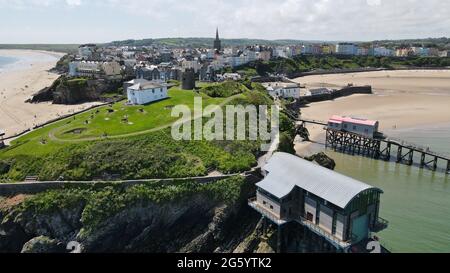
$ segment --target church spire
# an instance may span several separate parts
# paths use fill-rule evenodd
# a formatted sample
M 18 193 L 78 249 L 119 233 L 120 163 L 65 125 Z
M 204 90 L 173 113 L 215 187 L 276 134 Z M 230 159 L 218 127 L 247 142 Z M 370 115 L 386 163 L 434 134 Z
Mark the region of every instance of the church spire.
M 216 39 L 214 41 L 214 49 L 215 49 L 217 53 L 221 51 L 222 47 L 221 46 L 221 41 L 219 37 L 219 31 L 217 26 L 216 31 Z

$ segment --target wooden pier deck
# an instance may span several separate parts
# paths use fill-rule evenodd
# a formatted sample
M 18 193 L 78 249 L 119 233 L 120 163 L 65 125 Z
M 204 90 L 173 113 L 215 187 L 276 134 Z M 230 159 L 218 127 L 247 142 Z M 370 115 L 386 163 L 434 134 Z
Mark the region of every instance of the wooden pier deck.
M 439 162 L 446 162 L 445 172 L 450 175 L 450 155 L 443 154 L 438 152 L 432 151 L 428 148 L 399 139 L 391 137 L 381 134 L 375 138 L 370 138 L 360 135 L 348 132 L 335 130 L 328 128 L 326 122 L 316 120 L 298 119 L 300 123 L 307 123 L 319 125 L 323 125 L 326 132 L 326 148 L 330 148 L 338 152 L 347 153 L 353 155 L 359 155 L 381 160 L 390 161 L 393 157 L 397 163 L 405 164 L 411 166 L 416 163 L 421 168 L 427 168 L 436 172 L 439 168 Z

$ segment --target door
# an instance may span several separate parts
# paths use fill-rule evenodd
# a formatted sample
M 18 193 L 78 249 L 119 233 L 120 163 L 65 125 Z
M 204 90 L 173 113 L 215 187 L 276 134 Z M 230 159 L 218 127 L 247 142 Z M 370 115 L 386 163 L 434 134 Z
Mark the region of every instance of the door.
M 307 214 L 307 221 L 314 222 L 313 219 L 314 221 L 314 215 L 309 212 Z
M 357 243 L 363 240 L 368 238 L 369 234 L 369 219 L 368 215 L 365 215 L 358 218 L 357 218 L 352 221 L 352 235 L 356 237 L 354 243 Z

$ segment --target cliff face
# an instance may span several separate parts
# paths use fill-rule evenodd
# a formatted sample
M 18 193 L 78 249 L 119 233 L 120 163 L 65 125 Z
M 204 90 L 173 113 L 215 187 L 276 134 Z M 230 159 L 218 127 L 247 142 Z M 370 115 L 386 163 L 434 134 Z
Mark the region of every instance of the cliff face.
M 199 194 L 165 203 L 139 202 L 116 213 L 94 228 L 84 225 L 82 219 L 87 204 L 80 202 L 66 208 L 57 208 L 48 213 L 41 213 L 33 210 L 22 212 L 18 209 L 20 202 L 10 206 L 4 206 L 0 210 L 0 252 L 67 252 L 66 247 L 69 242 L 74 241 L 81 243 L 81 252 L 148 252 L 153 253 L 180 252 L 184 253 L 199 252 L 253 252 L 259 244 L 258 233 L 260 215 L 249 208 L 246 201 L 250 192 L 243 188 L 239 201 L 231 203 L 216 200 L 207 194 Z
M 85 102 L 96 101 L 101 99 L 102 94 L 115 91 L 120 87 L 120 83 L 111 82 L 100 79 L 85 79 L 81 78 L 73 79 L 68 79 L 63 76 L 54 82 L 52 86 L 43 89 L 35 94 L 29 102 L 36 103 L 47 101 L 51 101 L 55 104 L 76 104 Z

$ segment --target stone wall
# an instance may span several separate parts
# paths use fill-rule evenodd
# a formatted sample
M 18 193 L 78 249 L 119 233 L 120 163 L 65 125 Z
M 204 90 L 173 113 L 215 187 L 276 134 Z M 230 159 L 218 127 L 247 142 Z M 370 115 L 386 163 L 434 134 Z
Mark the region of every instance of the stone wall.
M 138 180 L 120 181 L 56 181 L 34 182 L 5 183 L 0 184 L 0 196 L 9 197 L 21 194 L 36 194 L 50 190 L 86 187 L 97 187 L 101 188 L 113 185 L 119 185 L 126 188 L 129 187 L 148 183 L 163 182 L 169 183 L 177 181 L 194 181 L 200 183 L 212 183 L 240 174 L 229 174 L 231 175 L 211 176 L 201 177 L 161 179 Z M 258 182 L 259 178 L 258 171 L 251 171 L 240 175 L 241 175 L 251 182 Z

